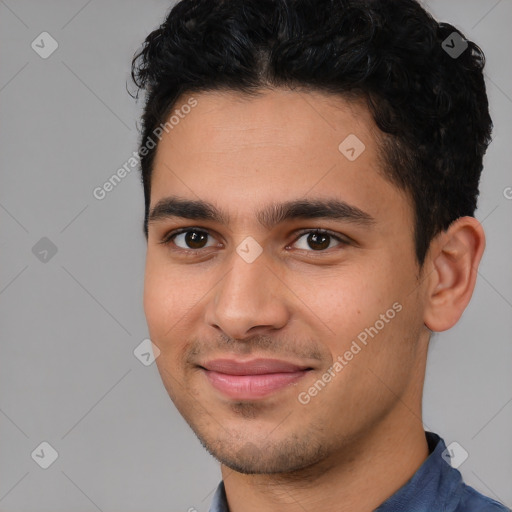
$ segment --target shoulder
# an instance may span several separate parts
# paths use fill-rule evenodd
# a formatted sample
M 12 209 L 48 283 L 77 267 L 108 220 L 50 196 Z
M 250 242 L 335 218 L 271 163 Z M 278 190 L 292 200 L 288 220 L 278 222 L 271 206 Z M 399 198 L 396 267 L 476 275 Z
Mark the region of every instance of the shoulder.
M 511 510 L 495 500 L 480 493 L 473 488 L 466 484 L 462 483 L 463 490 L 462 488 L 461 498 L 457 507 L 454 512 L 511 512 Z

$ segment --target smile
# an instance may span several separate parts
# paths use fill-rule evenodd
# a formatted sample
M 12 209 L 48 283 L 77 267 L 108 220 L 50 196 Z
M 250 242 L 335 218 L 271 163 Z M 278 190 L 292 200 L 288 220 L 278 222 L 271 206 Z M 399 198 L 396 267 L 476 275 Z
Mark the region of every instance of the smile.
M 306 375 L 312 368 L 304 367 L 283 361 L 259 359 L 247 362 L 241 362 L 225 359 L 212 361 L 201 367 L 203 373 L 212 387 L 233 399 L 243 399 L 247 400 L 265 397 L 289 385 L 298 381 Z

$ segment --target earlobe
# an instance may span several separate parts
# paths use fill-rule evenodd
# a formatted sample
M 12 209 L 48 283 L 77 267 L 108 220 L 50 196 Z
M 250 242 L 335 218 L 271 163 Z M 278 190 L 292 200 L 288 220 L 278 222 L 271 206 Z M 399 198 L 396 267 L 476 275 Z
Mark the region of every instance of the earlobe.
M 430 273 L 427 280 L 424 322 L 429 329 L 436 332 L 447 330 L 457 323 L 469 302 L 473 293 L 477 277 L 478 267 L 482 257 L 485 246 L 485 235 L 481 224 L 473 217 L 461 217 L 452 223 L 447 230 L 439 234 L 431 243 L 430 256 Z

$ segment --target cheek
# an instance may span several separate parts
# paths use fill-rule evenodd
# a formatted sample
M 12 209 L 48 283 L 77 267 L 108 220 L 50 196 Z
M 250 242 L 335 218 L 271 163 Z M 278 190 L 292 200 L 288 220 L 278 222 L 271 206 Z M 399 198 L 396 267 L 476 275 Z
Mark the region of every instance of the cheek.
M 403 266 L 393 264 L 390 258 L 381 258 L 380 262 L 372 265 L 364 264 L 351 266 L 350 270 L 338 269 L 325 284 L 326 286 L 309 299 L 316 302 L 310 307 L 318 312 L 323 324 L 329 328 L 325 341 L 334 361 L 339 356 L 347 355 L 347 359 L 368 365 L 376 369 L 380 368 L 384 374 L 400 378 L 401 368 L 396 368 L 400 360 L 412 360 L 414 344 L 410 339 L 417 328 L 418 314 L 415 294 L 410 291 L 414 284 L 402 270 Z
M 152 254 L 148 251 L 146 262 L 143 299 L 145 316 L 152 339 L 161 343 L 168 337 L 172 335 L 174 325 L 186 314 L 188 301 L 187 296 L 190 289 L 182 274 L 169 266 L 162 258 Z
M 354 339 L 364 329 L 373 325 L 399 298 L 399 291 L 395 289 L 389 275 L 383 268 L 371 267 L 353 266 L 349 269 L 339 269 L 324 282 L 324 287 L 317 288 L 317 292 L 314 296 L 309 293 L 309 301 L 314 301 L 313 309 L 319 312 L 319 316 L 324 323 L 339 340 L 344 342 Z
M 145 274 L 143 304 L 150 338 L 160 350 L 160 354 L 155 362 L 165 387 L 173 402 L 179 398 L 179 391 L 183 385 L 182 365 L 183 353 L 186 347 L 186 314 L 191 309 L 188 305 L 186 280 L 176 270 L 169 267 L 168 263 L 148 251 Z

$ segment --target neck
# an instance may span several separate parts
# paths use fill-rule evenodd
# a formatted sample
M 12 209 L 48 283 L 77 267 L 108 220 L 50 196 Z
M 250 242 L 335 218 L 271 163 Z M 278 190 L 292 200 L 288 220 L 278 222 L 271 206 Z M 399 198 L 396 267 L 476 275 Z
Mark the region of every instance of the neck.
M 220 465 L 230 512 L 254 512 L 262 510 L 270 512 L 302 512 L 316 509 L 325 510 L 370 512 L 374 510 L 399 489 L 412 477 L 428 456 L 428 446 L 419 413 L 416 417 L 405 404 L 399 403 L 397 414 L 391 414 L 371 431 L 365 433 L 340 452 L 336 452 L 314 465 L 291 474 L 251 475 L 242 474 Z

